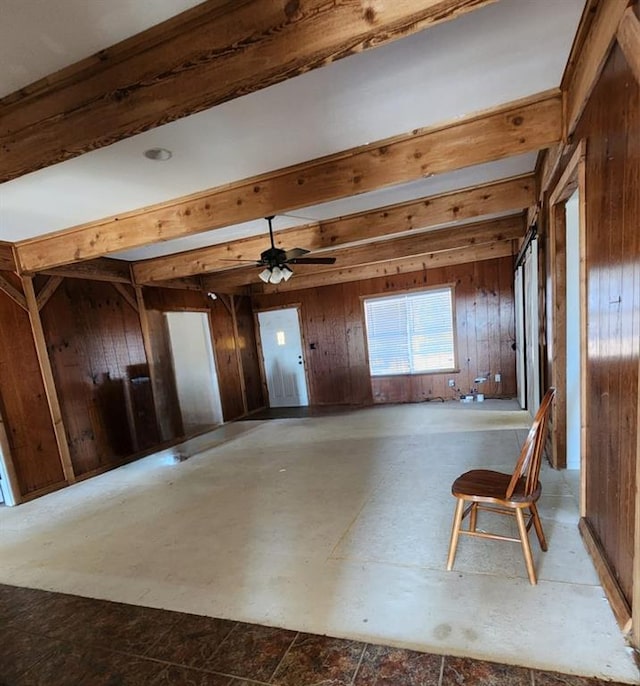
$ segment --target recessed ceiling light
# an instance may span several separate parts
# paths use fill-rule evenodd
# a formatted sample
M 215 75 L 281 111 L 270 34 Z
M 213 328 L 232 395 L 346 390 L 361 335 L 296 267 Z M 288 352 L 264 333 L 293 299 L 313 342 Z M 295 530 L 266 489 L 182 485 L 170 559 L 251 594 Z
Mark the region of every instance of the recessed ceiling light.
M 163 148 L 152 148 L 145 151 L 144 154 L 145 157 L 151 160 L 158 161 L 166 161 L 172 158 L 172 153 L 170 150 Z

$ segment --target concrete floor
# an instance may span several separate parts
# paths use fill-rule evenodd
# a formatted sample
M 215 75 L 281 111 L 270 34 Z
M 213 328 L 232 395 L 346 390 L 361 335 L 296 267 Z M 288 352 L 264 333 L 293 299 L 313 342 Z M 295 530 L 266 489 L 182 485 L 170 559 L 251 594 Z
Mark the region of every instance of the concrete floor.
M 578 504 L 564 475 L 545 467 L 540 511 L 550 547 L 545 555 L 533 543 L 540 584 L 530 587 L 519 548 L 515 544 L 462 538 L 454 572 L 444 571 L 454 501 L 449 492 L 451 481 L 467 468 L 484 467 L 510 471 L 529 423 L 529 416 L 505 401 L 468 406 L 453 402 L 367 408 L 339 415 L 236 423 L 196 439 L 181 449 L 182 462 L 165 451 L 17 508 L 0 509 L 0 582 L 423 650 L 637 683 L 638 674 L 577 532 Z M 479 526 L 510 526 L 510 522 L 481 519 Z

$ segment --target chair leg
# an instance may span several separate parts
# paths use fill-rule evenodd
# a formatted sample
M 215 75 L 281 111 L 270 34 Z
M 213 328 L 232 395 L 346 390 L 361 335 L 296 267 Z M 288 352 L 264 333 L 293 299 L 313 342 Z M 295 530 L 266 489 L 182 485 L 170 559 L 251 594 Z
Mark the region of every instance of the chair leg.
M 477 503 L 473 503 L 471 507 L 469 525 L 469 530 L 475 533 L 477 524 Z
M 458 498 L 452 528 L 449 550 L 447 564 L 447 570 L 450 571 L 452 570 L 455 558 L 463 515 L 465 502 L 462 498 Z
M 524 556 L 529 579 L 532 585 L 537 585 L 537 580 L 533 560 L 528 534 L 523 512 L 521 508 L 516 508 L 515 512 Z
M 541 549 L 546 552 L 548 548 L 546 540 L 537 508 L 536 504 L 532 503 L 530 507 L 530 511 L 532 516 L 534 526 Z

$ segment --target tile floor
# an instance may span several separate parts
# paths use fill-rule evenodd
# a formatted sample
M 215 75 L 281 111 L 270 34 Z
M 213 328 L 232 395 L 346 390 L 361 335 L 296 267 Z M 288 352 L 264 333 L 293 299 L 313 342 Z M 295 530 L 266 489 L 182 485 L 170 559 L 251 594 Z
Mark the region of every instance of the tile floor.
M 262 683 L 283 686 L 595 686 L 616 684 L 595 679 L 564 675 L 466 658 L 445 656 L 226 620 L 116 603 L 30 589 L 0 585 L 0 615 L 4 620 L 0 633 L 0 686 L 155 686 L 165 684 L 176 686 L 257 686 Z

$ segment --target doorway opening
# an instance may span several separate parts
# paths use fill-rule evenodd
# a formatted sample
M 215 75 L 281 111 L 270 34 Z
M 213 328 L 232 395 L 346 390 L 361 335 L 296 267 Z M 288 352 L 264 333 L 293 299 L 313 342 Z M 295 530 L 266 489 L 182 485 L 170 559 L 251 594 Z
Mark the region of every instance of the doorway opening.
M 199 433 L 223 423 L 223 414 L 211 333 L 207 312 L 165 312 L 171 349 L 177 392 L 184 431 L 185 435 Z
M 291 307 L 257 312 L 264 373 L 266 381 L 269 401 L 269 407 L 300 407 L 309 405 L 307 382 L 298 307 Z

